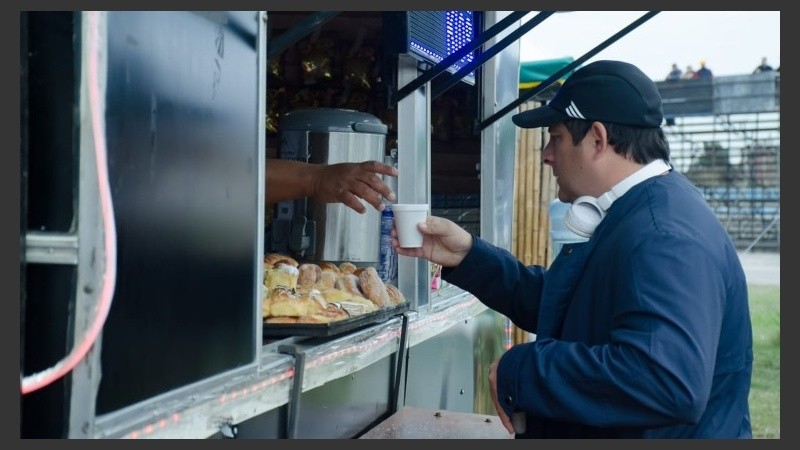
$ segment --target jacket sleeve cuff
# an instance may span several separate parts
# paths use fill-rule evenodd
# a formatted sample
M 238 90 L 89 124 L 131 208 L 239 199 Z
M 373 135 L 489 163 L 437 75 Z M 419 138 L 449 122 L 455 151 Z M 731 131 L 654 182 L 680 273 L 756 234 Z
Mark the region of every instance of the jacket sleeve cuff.
M 521 410 L 519 403 L 518 379 L 520 358 L 523 357 L 525 345 L 518 345 L 513 347 L 503 354 L 498 364 L 496 377 L 498 402 L 508 416 L 511 417 L 514 412 Z
M 471 281 L 473 281 L 480 270 L 482 261 L 490 250 L 487 243 L 473 234 L 472 239 L 473 244 L 466 256 L 458 266 L 442 269 L 442 279 L 462 288 L 469 291 L 468 287 Z

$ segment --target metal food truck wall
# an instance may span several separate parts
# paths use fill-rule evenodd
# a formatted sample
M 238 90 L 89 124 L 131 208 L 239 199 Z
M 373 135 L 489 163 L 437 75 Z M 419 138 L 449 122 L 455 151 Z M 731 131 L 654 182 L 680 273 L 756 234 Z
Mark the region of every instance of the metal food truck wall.
M 23 260 L 29 288 L 24 295 L 22 375 L 42 372 L 87 339 L 93 322 L 100 318 L 99 293 L 114 281 L 113 302 L 93 348 L 69 374 L 22 396 L 22 437 L 95 437 L 100 419 L 154 400 L 181 388 L 240 370 L 255 371 L 260 347 L 260 306 L 253 301 L 261 290 L 261 223 L 263 215 L 263 106 L 257 101 L 262 92 L 264 43 L 259 13 L 122 12 L 68 13 L 26 12 L 21 14 L 22 32 L 27 37 L 29 71 L 24 74 L 27 91 L 36 97 L 28 102 L 25 152 L 32 177 L 23 214 L 29 217 Z M 62 208 L 68 227 L 57 227 L 59 221 L 38 219 L 54 200 L 45 179 L 49 171 L 64 175 L 59 193 L 74 210 Z M 103 184 L 96 173 L 95 154 L 104 153 L 112 207 L 101 206 L 99 199 Z M 113 213 L 115 237 L 112 247 L 103 239 L 112 234 L 99 219 Z M 52 93 L 58 102 L 39 101 L 40 88 Z M 72 269 L 72 275 L 61 276 L 47 267 Z M 44 119 L 50 115 L 65 126 L 53 128 Z M 70 85 L 50 78 L 55 74 L 66 74 Z M 118 258 L 109 265 L 102 259 L 114 250 Z M 55 280 L 54 290 L 36 290 L 33 285 L 50 285 Z
M 63 28 L 33 34 L 28 46 L 46 47 L 60 38 L 70 40 L 75 59 L 57 62 L 76 74 L 75 82 L 55 87 L 31 56 L 26 86 L 46 84 L 64 99 L 49 106 L 31 95 L 31 110 L 23 153 L 31 169 L 29 187 L 41 186 L 41 176 L 66 160 L 70 172 L 63 176 L 78 211 L 62 213 L 70 227 L 37 234 L 28 225 L 23 256 L 28 279 L 23 294 L 23 375 L 42 369 L 82 338 L 93 318 L 104 268 L 95 262 L 105 253 L 93 159 L 94 143 L 87 90 L 95 82 L 104 94 L 110 178 L 118 229 L 117 286 L 108 320 L 92 351 L 71 373 L 49 386 L 22 397 L 22 436 L 81 438 L 256 438 L 357 437 L 404 405 L 486 413 L 485 367 L 503 351 L 502 318 L 453 285 L 431 292 L 429 264 L 406 258 L 399 266 L 400 287 L 415 307 L 399 316 L 331 338 L 295 336 L 264 340 L 261 323 L 264 175 L 267 74 L 267 25 L 272 12 L 113 12 L 96 14 L 77 12 L 60 18 Z M 507 249 L 510 243 L 515 131 L 508 115 L 474 135 L 480 166 L 480 235 Z M 432 84 L 427 82 L 396 103 L 399 201 L 432 202 L 431 164 L 446 156 L 431 145 Z M 478 119 L 490 116 L 516 96 L 519 48 L 516 42 L 483 63 L 471 94 L 480 104 Z M 50 264 L 73 271 L 48 293 L 35 290 L 38 268 Z M 425 69 L 405 53 L 396 56 L 397 88 L 415 80 Z M 23 211 L 29 224 L 43 220 L 36 215 L 55 195 L 45 188 L 31 191 Z M 70 117 L 52 141 L 37 141 L 47 110 Z M 102 63 L 100 80 L 89 79 L 87 59 L 95 55 Z M 507 15 L 489 11 L 483 13 L 484 30 Z M 54 248 L 68 248 L 62 261 L 42 257 Z M 41 22 L 47 13 L 27 13 L 26 20 Z M 308 13 L 310 21 L 324 22 L 322 13 Z

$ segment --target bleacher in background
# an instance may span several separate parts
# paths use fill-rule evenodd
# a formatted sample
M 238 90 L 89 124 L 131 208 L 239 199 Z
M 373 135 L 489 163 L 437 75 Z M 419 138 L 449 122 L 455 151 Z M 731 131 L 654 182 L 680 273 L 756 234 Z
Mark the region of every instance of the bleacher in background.
M 670 144 L 672 161 L 676 168 L 688 176 L 700 189 L 740 250 L 747 251 L 780 252 L 780 72 L 767 72 L 757 74 L 734 76 L 720 76 L 710 80 L 684 80 L 660 81 L 656 83 L 662 95 L 666 124 L 663 129 Z

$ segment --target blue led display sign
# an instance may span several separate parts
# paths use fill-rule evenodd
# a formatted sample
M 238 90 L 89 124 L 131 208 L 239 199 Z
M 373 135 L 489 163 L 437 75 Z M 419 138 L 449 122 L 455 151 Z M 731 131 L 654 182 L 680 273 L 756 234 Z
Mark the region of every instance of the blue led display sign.
M 410 54 L 422 60 L 436 64 L 455 52 L 474 39 L 476 28 L 474 11 L 407 11 L 407 49 Z M 447 69 L 449 73 L 454 73 L 474 60 L 475 54 L 474 50 L 462 58 Z M 464 77 L 463 81 L 474 85 L 475 77 L 474 72 Z

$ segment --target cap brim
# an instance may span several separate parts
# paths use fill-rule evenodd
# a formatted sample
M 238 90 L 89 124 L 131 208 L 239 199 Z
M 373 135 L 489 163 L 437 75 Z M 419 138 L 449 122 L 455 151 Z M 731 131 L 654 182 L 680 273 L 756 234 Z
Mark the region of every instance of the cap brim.
M 531 128 L 548 127 L 555 123 L 565 121 L 569 117 L 546 104 L 543 106 L 516 114 L 512 118 L 513 123 L 518 126 L 524 128 Z

